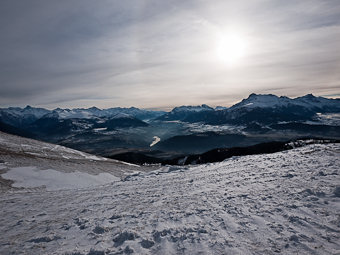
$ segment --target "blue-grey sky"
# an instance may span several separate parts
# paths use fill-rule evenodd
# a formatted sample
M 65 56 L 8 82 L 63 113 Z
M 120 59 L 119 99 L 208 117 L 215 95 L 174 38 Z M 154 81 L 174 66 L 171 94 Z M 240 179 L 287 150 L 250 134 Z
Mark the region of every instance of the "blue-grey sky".
M 144 108 L 170 108 L 177 105 L 195 105 L 205 103 L 211 105 L 230 105 L 253 93 L 269 93 L 294 97 L 309 93 L 332 97 L 340 94 L 340 0 L 240 0 L 236 1 L 226 0 L 169 0 L 165 1 L 153 0 L 102 0 L 98 1 L 88 0 L 1 0 L 0 8 L 0 106 L 24 106 L 28 104 L 50 108 L 59 107 L 89 107 L 94 105 L 103 108 L 118 106 L 134 106 Z

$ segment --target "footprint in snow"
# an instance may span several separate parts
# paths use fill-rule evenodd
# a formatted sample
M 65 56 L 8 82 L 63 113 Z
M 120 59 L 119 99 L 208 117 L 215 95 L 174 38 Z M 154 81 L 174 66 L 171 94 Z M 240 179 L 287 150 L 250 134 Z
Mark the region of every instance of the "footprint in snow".
M 98 234 L 103 234 L 105 231 L 105 229 L 99 226 L 96 226 L 92 231 L 93 233 Z
M 142 247 L 146 249 L 150 249 L 155 243 L 152 241 L 145 239 L 143 239 L 140 243 Z
M 122 245 L 125 241 L 130 240 L 136 240 L 134 239 L 138 236 L 134 233 L 132 232 L 128 232 L 124 231 L 126 232 L 122 232 L 116 235 L 113 239 L 114 243 L 115 243 L 114 246 L 117 247 Z

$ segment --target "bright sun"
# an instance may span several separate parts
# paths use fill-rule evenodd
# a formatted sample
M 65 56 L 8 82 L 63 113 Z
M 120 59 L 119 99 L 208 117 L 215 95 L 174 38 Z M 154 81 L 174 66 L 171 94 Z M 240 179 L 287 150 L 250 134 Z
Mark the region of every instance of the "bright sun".
M 219 35 L 217 39 L 216 46 L 216 54 L 219 60 L 221 61 L 229 66 L 235 65 L 235 64 L 239 63 L 242 58 L 246 55 L 247 48 L 247 44 L 245 39 L 241 36 L 236 34 L 230 34 L 226 35 Z

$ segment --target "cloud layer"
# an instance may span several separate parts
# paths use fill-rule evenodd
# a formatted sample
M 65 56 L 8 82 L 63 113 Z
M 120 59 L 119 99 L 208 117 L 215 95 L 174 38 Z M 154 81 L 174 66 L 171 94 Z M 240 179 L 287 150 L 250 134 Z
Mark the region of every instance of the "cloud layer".
M 0 70 L 0 106 L 28 104 L 49 107 L 85 107 L 95 105 L 99 107 L 128 106 L 165 108 L 185 104 L 229 105 L 253 92 L 297 96 L 312 92 L 317 95 L 331 95 L 340 93 L 340 2 L 335 0 L 323 0 L 295 1 L 291 0 L 189 1 L 172 0 L 168 1 L 147 0 L 117 1 L 65 0 L 57 1 L 35 0 L 28 1 L 4 0 L 0 2 Z M 225 66 L 215 55 L 217 35 L 231 32 L 242 34 L 248 45 L 247 54 L 237 66 Z

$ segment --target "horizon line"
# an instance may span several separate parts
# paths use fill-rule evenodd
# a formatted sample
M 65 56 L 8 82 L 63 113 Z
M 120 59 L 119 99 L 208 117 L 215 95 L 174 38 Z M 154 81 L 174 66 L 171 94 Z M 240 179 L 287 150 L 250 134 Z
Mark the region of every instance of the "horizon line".
M 49 107 L 44 105 L 49 105 L 47 104 L 40 104 L 36 105 L 28 104 L 27 105 L 23 104 L 21 106 L 15 105 L 0 105 L 0 109 L 13 108 L 19 108 L 23 109 L 27 107 L 37 108 L 41 108 L 53 111 L 59 108 L 64 110 L 85 109 L 96 108 L 100 110 L 104 110 L 114 108 L 122 108 L 124 109 L 135 108 L 143 110 L 156 111 L 170 111 L 175 108 L 177 107 L 188 106 L 199 106 L 206 105 L 212 108 L 223 107 L 229 108 L 234 105 L 249 97 L 249 96 L 253 94 L 258 95 L 273 95 L 279 97 L 287 97 L 291 99 L 294 99 L 308 95 L 312 95 L 316 97 L 321 97 L 329 99 L 340 99 L 340 93 L 332 94 L 328 94 L 324 95 L 316 96 L 312 93 L 308 93 L 302 96 L 290 97 L 291 96 L 281 95 L 276 95 L 272 93 L 250 93 L 247 97 L 228 105 L 214 104 L 200 103 L 202 104 L 192 104 L 172 105 L 168 106 L 150 107 L 137 107 L 132 105 L 123 107 L 124 106 L 113 106 L 104 108 L 93 105 L 89 107 L 84 107 L 80 106 L 71 108 L 72 107 L 67 107 L 63 108 L 59 107 Z

